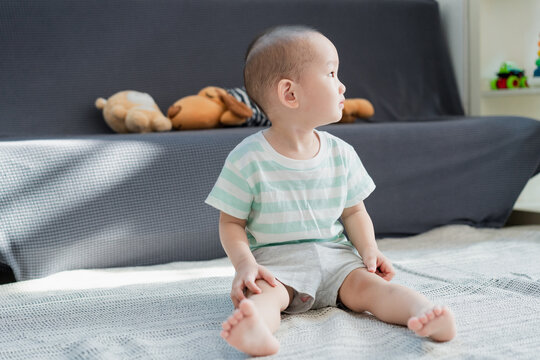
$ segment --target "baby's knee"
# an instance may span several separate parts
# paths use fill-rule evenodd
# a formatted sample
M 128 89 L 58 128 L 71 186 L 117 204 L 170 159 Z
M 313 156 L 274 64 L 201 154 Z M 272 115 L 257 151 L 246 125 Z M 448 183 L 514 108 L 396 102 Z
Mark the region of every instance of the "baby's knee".
M 255 284 L 264 292 L 270 290 L 274 287 L 269 284 L 266 280 L 262 279 L 259 279 L 255 281 Z
M 365 268 L 358 268 L 354 270 L 346 277 L 339 290 L 339 296 L 347 298 L 349 295 L 356 299 L 360 297 L 366 298 L 366 301 L 369 301 L 370 295 L 373 291 L 379 291 L 384 287 L 386 288 L 390 283 L 380 277 L 376 274 L 370 272 Z
M 265 280 L 259 279 L 260 280 L 255 280 L 255 282 L 256 286 L 260 289 L 262 293 L 266 293 L 271 287 Z M 254 292 L 249 288 L 246 288 L 245 290 L 245 294 L 248 298 L 254 295 L 255 295 L 259 294 Z
M 262 290 L 264 288 L 269 288 L 270 286 L 270 285 L 267 281 L 262 279 L 257 279 L 259 280 L 255 280 L 255 284 Z
M 276 286 L 272 286 L 266 281 L 262 279 L 259 279 L 254 282 L 261 290 L 261 294 L 272 294 L 278 296 L 282 296 L 290 301 L 292 300 L 293 292 L 292 288 L 289 287 L 276 280 Z M 253 295 L 259 295 L 248 289 L 246 296 L 250 297 Z

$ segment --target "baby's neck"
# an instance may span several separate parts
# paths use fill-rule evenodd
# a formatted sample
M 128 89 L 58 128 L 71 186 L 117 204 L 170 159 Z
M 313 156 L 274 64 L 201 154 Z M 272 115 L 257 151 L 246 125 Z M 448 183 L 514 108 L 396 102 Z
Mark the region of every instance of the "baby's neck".
M 304 130 L 300 129 L 280 128 L 273 125 L 268 129 L 262 132 L 263 134 L 271 146 L 280 154 L 286 157 L 297 160 L 308 160 L 314 158 L 318 153 L 320 149 L 320 140 L 314 129 Z

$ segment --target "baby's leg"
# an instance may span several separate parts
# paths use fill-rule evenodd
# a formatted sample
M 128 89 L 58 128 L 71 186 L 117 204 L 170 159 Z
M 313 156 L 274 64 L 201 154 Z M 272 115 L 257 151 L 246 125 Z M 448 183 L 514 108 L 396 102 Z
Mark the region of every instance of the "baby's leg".
M 278 282 L 278 286 L 273 287 L 263 280 L 257 280 L 256 283 L 263 292 L 259 294 L 248 293 L 248 298 L 242 301 L 239 306 L 227 320 L 222 324 L 223 330 L 220 335 L 232 346 L 252 356 L 264 356 L 276 353 L 279 349 L 279 344 L 273 333 L 279 328 L 281 317 L 281 311 L 285 310 L 289 304 L 292 293 L 285 286 Z
M 342 303 L 350 309 L 357 312 L 368 311 L 384 322 L 407 326 L 418 335 L 429 337 L 437 341 L 450 341 L 455 335 L 455 326 L 453 314 L 448 308 L 433 305 L 429 300 L 422 295 L 404 286 L 386 281 L 379 276 L 369 272 L 364 268 L 358 268 L 351 272 L 344 281 L 339 291 L 339 297 Z

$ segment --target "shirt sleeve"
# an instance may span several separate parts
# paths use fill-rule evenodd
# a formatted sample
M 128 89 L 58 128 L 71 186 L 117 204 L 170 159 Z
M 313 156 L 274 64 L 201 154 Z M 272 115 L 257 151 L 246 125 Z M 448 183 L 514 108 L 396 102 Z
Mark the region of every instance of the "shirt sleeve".
M 347 160 L 348 158 L 347 189 L 347 197 L 345 205 L 345 208 L 351 207 L 359 203 L 368 197 L 374 190 L 376 186 L 364 167 L 356 151 L 351 147 L 348 152 Z
M 250 186 L 241 172 L 228 158 L 213 188 L 205 201 L 205 203 L 217 209 L 237 218 L 243 219 L 247 219 L 251 209 L 253 198 Z

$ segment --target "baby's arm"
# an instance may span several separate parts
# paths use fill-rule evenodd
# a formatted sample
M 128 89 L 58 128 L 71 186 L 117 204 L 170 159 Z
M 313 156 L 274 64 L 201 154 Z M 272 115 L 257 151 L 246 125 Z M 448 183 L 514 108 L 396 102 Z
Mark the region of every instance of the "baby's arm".
M 341 218 L 347 233 L 349 239 L 357 249 L 362 258 L 369 272 L 376 273 L 388 281 L 392 279 L 395 273 L 391 263 L 380 251 L 375 240 L 375 236 L 373 224 L 363 202 L 354 206 L 344 209 Z
M 220 240 L 227 255 L 231 261 L 236 271 L 231 290 L 231 298 L 236 309 L 239 303 L 245 298 L 244 290 L 248 289 L 256 294 L 261 293 L 261 289 L 256 285 L 255 280 L 259 279 L 263 279 L 273 286 L 277 285 L 274 277 L 267 269 L 262 266 L 258 265 L 249 247 L 249 243 L 245 231 L 246 221 L 221 212 L 220 216 L 219 227 Z

